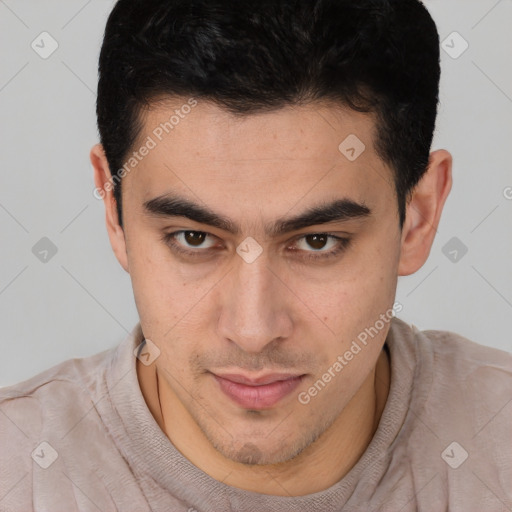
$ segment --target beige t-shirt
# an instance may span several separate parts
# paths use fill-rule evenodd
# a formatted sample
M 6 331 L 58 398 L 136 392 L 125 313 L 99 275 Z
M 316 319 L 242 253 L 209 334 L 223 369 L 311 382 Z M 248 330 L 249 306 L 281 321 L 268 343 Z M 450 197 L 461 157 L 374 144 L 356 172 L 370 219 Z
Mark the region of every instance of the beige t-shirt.
M 0 512 L 99 512 L 174 512 L 299 512 L 372 511 L 393 512 L 419 511 L 424 512 L 503 512 L 512 510 L 512 354 L 486 347 L 447 331 L 421 331 L 394 317 L 387 339 L 391 362 L 391 378 L 389 395 L 375 436 L 358 462 L 341 481 L 321 492 L 299 497 L 279 497 L 245 491 L 216 481 L 191 463 L 178 452 L 159 427 L 145 403 L 137 378 L 134 350 L 143 339 L 140 324 L 116 347 L 86 358 L 68 360 L 16 385 L 0 389 Z

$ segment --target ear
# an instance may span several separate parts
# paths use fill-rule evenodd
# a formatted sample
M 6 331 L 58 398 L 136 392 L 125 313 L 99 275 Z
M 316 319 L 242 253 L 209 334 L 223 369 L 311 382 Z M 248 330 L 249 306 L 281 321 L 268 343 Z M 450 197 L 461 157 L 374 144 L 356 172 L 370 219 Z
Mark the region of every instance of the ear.
M 398 271 L 398 276 L 404 276 L 412 274 L 422 267 L 429 255 L 441 216 L 442 210 L 452 185 L 452 156 L 447 150 L 438 150 L 430 153 L 428 169 L 414 189 L 406 210 L 406 219 L 402 230 L 401 249 Z
M 117 259 L 125 271 L 129 272 L 125 238 L 123 228 L 120 226 L 117 211 L 115 198 L 113 192 L 113 183 L 108 163 L 103 148 L 101 144 L 95 144 L 90 151 L 90 160 L 94 169 L 94 180 L 96 187 L 94 194 L 96 198 L 102 198 L 104 202 L 106 213 L 106 225 L 108 234 L 112 248 Z

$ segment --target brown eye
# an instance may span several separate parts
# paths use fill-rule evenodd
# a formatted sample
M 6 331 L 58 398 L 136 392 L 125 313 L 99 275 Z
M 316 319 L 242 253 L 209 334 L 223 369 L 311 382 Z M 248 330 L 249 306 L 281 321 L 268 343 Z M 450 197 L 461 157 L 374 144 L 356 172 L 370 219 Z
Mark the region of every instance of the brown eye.
M 313 233 L 311 234 L 304 235 L 295 242 L 295 247 L 294 251 L 301 256 L 304 260 L 315 261 L 327 260 L 341 255 L 345 249 L 350 245 L 350 238 L 341 237 L 327 233 Z
M 196 255 L 200 255 L 204 254 L 215 246 L 215 241 L 213 236 L 204 232 L 188 230 L 183 230 L 163 235 L 163 239 L 165 243 L 177 252 L 183 254 Z
M 308 245 L 314 249 L 323 249 L 325 246 L 329 237 L 327 235 L 323 234 L 313 234 L 311 235 L 307 235 L 306 234 L 305 239 Z
M 194 231 L 185 231 L 187 232 L 183 232 L 185 242 L 191 246 L 200 246 L 204 241 L 206 237 L 206 233 L 202 232 Z

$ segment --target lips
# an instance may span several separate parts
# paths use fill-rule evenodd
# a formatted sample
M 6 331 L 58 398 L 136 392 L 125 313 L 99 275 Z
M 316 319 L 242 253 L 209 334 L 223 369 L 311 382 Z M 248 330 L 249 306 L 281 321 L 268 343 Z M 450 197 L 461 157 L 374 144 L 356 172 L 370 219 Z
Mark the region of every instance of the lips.
M 269 408 L 277 404 L 281 400 L 295 390 L 302 380 L 305 375 L 276 374 L 270 374 L 256 378 L 252 378 L 239 374 L 221 374 L 223 375 L 212 374 L 219 385 L 222 392 L 239 406 L 249 409 L 262 409 Z

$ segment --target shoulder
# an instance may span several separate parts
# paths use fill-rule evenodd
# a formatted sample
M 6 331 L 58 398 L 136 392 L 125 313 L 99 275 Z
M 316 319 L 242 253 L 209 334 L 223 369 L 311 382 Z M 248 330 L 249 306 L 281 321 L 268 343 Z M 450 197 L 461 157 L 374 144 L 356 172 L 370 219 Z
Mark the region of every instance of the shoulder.
M 442 330 L 419 330 L 412 325 L 418 358 L 417 363 L 423 368 L 416 376 L 428 397 L 429 406 L 446 411 L 448 406 L 461 415 L 461 407 L 469 412 L 469 420 L 476 426 L 480 426 L 494 414 L 501 410 L 502 414 L 496 415 L 496 421 L 509 422 L 512 411 L 512 354 L 506 351 L 484 345 L 454 332 Z
M 512 499 L 510 484 L 512 480 L 512 450 L 510 446 L 510 433 L 512 426 L 512 353 L 484 345 L 454 332 L 442 330 L 422 330 L 398 320 L 395 332 L 401 332 L 399 349 L 413 356 L 402 360 L 409 364 L 412 376 L 410 400 L 407 404 L 407 415 L 395 445 L 392 466 L 403 474 L 407 473 L 413 487 L 422 489 L 432 477 L 437 479 L 431 485 L 431 498 L 443 501 L 456 498 L 461 510 L 492 510 L 497 496 L 502 500 Z M 408 463 L 397 469 L 406 459 Z
M 98 372 L 102 372 L 107 366 L 109 357 L 115 349 L 115 347 L 87 357 L 68 359 L 53 366 L 37 374 L 30 378 L 12 385 L 0 388 L 0 410 L 9 409 L 24 409 L 33 406 L 37 403 L 42 404 L 46 401 L 51 399 L 55 393 L 65 389 L 68 399 L 72 399 L 74 394 L 88 392 L 94 384 L 98 377 Z
M 427 330 L 419 331 L 414 327 L 419 344 L 428 344 L 432 352 L 434 373 L 442 372 L 444 377 L 456 379 L 467 378 L 471 376 L 477 377 L 498 383 L 502 382 L 511 384 L 512 376 L 512 353 L 482 344 L 454 332 L 442 330 Z
M 0 467 L 4 468 L 0 473 L 0 496 L 9 492 L 9 498 L 16 504 L 25 503 L 25 499 L 31 499 L 32 492 L 26 493 L 32 487 L 33 469 L 36 461 L 42 469 L 56 454 L 52 447 L 55 443 L 49 442 L 51 437 L 64 436 L 66 431 L 72 428 L 97 399 L 101 393 L 101 383 L 108 368 L 110 357 L 115 347 L 88 357 L 69 359 L 51 367 L 28 379 L 12 385 L 0 388 Z M 27 501 L 26 506 L 31 506 Z
M 49 368 L 30 378 L 12 385 L 0 388 L 0 427 L 4 433 L 5 425 L 9 426 L 11 432 L 16 430 L 37 436 L 41 429 L 43 416 L 50 417 L 57 414 L 61 416 L 95 399 L 100 392 L 101 383 L 111 363 L 112 356 L 117 347 L 114 347 L 87 357 L 68 359 Z M 4 441 L 10 439 L 2 435 Z
M 429 344 L 431 348 L 431 386 L 427 409 L 438 424 L 444 424 L 453 436 L 457 432 L 465 432 L 472 444 L 480 444 L 481 453 L 489 453 L 494 450 L 497 457 L 504 443 L 508 442 L 512 425 L 512 354 L 493 347 L 486 346 L 450 331 L 428 330 L 419 332 L 418 343 Z M 507 452 L 508 463 L 512 465 L 512 452 Z
M 89 402 L 98 394 L 98 386 L 109 366 L 115 347 L 87 357 L 68 359 L 49 368 L 30 378 L 12 385 L 0 388 L 0 427 L 5 434 L 4 429 L 8 427 L 11 432 L 21 431 L 37 436 L 41 429 L 43 416 L 49 416 L 56 414 L 64 415 L 67 410 L 76 406 L 85 400 Z M 1 440 L 8 442 L 9 437 L 2 435 Z

